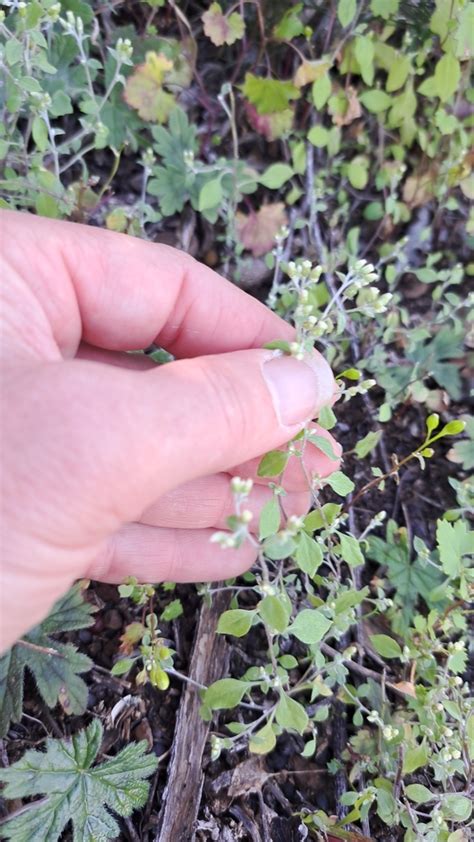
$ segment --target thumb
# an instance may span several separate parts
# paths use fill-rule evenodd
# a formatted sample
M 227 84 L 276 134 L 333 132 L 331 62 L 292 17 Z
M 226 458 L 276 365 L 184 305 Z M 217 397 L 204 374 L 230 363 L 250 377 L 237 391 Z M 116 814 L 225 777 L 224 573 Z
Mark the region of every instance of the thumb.
M 95 382 L 94 395 L 114 408 L 113 417 L 99 438 L 96 429 L 90 431 L 87 450 L 94 446 L 97 460 L 106 460 L 103 474 L 107 486 L 99 491 L 108 498 L 114 511 L 122 511 L 123 521 L 132 520 L 161 494 L 194 478 L 227 469 L 285 443 L 325 404 L 331 401 L 335 386 L 331 369 L 319 353 L 303 361 L 261 350 L 247 350 L 174 362 L 148 372 L 114 371 L 114 379 L 110 379 L 110 368 L 90 373 Z
M 32 383 L 17 384 L 14 394 L 23 396 L 15 409 L 10 439 L 23 464 L 35 465 L 35 475 L 42 478 L 40 520 L 33 528 L 44 529 L 44 538 L 64 543 L 69 534 L 74 542 L 99 540 L 123 523 L 135 520 L 163 493 L 194 478 L 227 469 L 287 442 L 320 407 L 332 400 L 334 381 L 329 365 L 316 353 L 303 362 L 262 350 L 247 350 L 174 362 L 150 371 L 138 372 L 83 360 L 42 365 L 41 375 L 30 373 Z M 59 534 L 47 535 L 52 520 L 57 522 Z M 45 510 L 49 503 L 51 518 Z

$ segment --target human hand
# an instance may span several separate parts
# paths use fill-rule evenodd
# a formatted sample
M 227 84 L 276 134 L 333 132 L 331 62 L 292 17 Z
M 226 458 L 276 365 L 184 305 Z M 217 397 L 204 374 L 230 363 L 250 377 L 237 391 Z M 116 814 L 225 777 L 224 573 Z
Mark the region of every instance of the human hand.
M 310 364 L 262 350 L 264 343 L 277 338 L 292 340 L 293 330 L 265 307 L 180 251 L 97 229 L 1 210 L 2 267 L 1 424 L 3 467 L 1 494 L 1 649 L 43 618 L 55 600 L 80 576 L 120 583 L 129 574 L 148 582 L 218 580 L 236 575 L 252 565 L 256 552 L 249 543 L 227 554 L 209 540 L 214 528 L 223 528 L 232 509 L 228 478 L 234 473 L 257 480 L 248 502 L 255 519 L 271 493 L 256 476 L 259 454 L 288 442 L 321 406 L 331 401 L 335 386 L 328 364 L 316 352 Z M 307 511 L 308 496 L 301 466 L 296 463 L 285 475 L 287 515 Z M 142 356 L 122 353 L 146 347 L 156 341 L 179 359 L 160 368 Z M 338 465 L 310 446 L 305 460 L 309 471 L 325 475 Z

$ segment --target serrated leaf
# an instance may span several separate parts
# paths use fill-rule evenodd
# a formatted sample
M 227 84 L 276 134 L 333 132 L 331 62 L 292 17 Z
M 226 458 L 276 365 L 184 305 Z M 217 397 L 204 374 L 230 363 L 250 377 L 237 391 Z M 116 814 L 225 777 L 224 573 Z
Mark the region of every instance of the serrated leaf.
M 45 752 L 30 750 L 18 761 L 8 768 L 0 770 L 0 780 L 6 784 L 3 795 L 7 798 L 21 798 L 47 794 L 41 800 L 30 804 L 17 815 L 2 825 L 3 837 L 21 842 L 57 842 L 69 821 L 73 821 L 74 842 L 103 842 L 116 838 L 120 832 L 119 826 L 109 811 L 125 817 L 145 803 L 149 792 L 149 784 L 146 780 L 156 769 L 157 757 L 146 754 L 146 742 L 131 743 L 113 758 L 93 767 L 100 748 L 103 731 L 100 721 L 95 718 L 87 729 L 81 731 L 70 739 L 61 740 L 47 739 Z
M 293 100 L 297 99 L 301 96 L 301 92 L 290 81 L 280 81 L 275 79 L 259 77 L 247 72 L 242 90 L 244 95 L 250 103 L 254 105 L 260 114 L 269 114 L 277 112 L 281 112 L 288 108 L 289 103 Z
M 323 561 L 323 553 L 320 545 L 305 532 L 301 532 L 297 539 L 298 541 L 295 557 L 296 562 L 301 570 L 311 577 L 313 576 Z
M 281 515 L 280 507 L 276 497 L 272 497 L 264 506 L 260 514 L 259 527 L 259 536 L 260 540 L 264 540 L 270 536 L 277 533 L 280 527 Z
M 253 619 L 255 615 L 254 611 L 239 609 L 232 609 L 223 612 L 218 621 L 217 632 L 221 634 L 230 634 L 236 637 L 242 637 L 247 634 L 252 624 Z
M 321 641 L 332 625 L 332 621 L 324 616 L 318 609 L 303 609 L 296 617 L 294 621 L 289 628 L 288 631 L 304 643 L 310 645 Z
M 385 634 L 378 634 L 374 635 L 369 635 L 371 643 L 378 654 L 385 658 L 400 658 L 402 654 L 401 648 L 397 641 Z
M 273 450 L 264 455 L 259 464 L 257 473 L 259 477 L 268 477 L 279 476 L 286 467 L 289 457 L 288 451 Z
M 124 91 L 124 98 L 128 105 L 136 109 L 143 120 L 161 123 L 166 123 L 176 103 L 173 95 L 163 89 L 163 84 L 166 77 L 173 69 L 173 63 L 164 54 L 151 51 L 147 53 L 145 63 L 137 66 L 132 74 L 128 77 Z
M 243 37 L 245 29 L 245 24 L 241 15 L 237 12 L 233 12 L 229 15 L 223 13 L 222 8 L 218 2 L 213 2 L 209 8 L 202 16 L 202 20 L 205 34 L 212 42 L 215 46 L 231 45 Z
M 216 710 L 232 708 L 239 704 L 245 694 L 251 685 L 247 682 L 231 678 L 226 678 L 217 681 L 210 685 L 204 693 L 203 698 L 203 703 L 212 710 Z
M 301 704 L 294 699 L 282 693 L 276 708 L 276 720 L 279 725 L 286 730 L 293 730 L 302 735 L 308 724 L 309 718 L 302 704 Z
M 278 40 L 284 40 L 288 41 L 304 33 L 305 25 L 297 15 L 300 15 L 303 9 L 303 3 L 297 3 L 294 7 L 290 7 L 285 13 L 273 30 L 273 36 Z
M 0 736 L 5 736 L 11 721 L 19 721 L 22 715 L 24 674 L 26 667 L 33 676 L 40 694 L 49 707 L 53 707 L 60 701 L 67 714 L 80 714 L 84 712 L 87 702 L 87 686 L 79 675 L 91 669 L 92 661 L 71 643 L 63 644 L 51 638 L 50 634 L 89 627 L 93 622 L 94 607 L 83 599 L 84 584 L 80 581 L 63 597 L 57 602 L 48 616 L 41 624 L 33 629 L 0 658 Z
M 441 519 L 437 521 L 437 529 L 436 534 L 441 563 L 444 573 L 453 579 L 460 574 L 462 567 L 462 556 L 474 552 L 474 543 L 472 539 L 472 533 L 470 533 L 467 525 L 464 521 L 460 520 L 453 524 L 445 520 Z

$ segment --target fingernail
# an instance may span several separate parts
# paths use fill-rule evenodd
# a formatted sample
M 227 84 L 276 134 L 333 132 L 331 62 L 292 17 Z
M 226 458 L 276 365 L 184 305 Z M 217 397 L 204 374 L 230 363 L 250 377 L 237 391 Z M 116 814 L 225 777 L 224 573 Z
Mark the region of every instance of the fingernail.
M 334 389 L 334 379 L 330 368 L 326 361 L 319 355 L 307 356 L 303 362 L 289 356 L 277 356 L 265 362 L 263 368 L 264 376 L 270 391 L 277 414 L 282 424 L 288 426 L 303 423 L 312 418 L 320 407 L 331 402 Z

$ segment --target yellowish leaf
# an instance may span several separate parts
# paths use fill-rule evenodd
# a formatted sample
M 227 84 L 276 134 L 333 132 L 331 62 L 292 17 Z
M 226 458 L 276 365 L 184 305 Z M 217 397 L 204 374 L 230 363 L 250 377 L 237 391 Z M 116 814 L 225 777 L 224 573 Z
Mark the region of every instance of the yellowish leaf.
M 312 83 L 323 77 L 329 69 L 330 63 L 324 60 L 317 60 L 313 61 L 303 61 L 297 70 L 293 82 L 293 83 L 298 89 L 310 83 Z
M 202 20 L 205 34 L 216 46 L 231 45 L 243 37 L 245 26 L 243 18 L 239 13 L 235 12 L 226 15 L 218 2 L 213 2 L 209 8 L 202 16 Z
M 172 109 L 176 106 L 174 96 L 162 88 L 167 76 L 173 69 L 173 62 L 161 53 L 147 52 L 145 63 L 139 65 L 127 80 L 124 92 L 124 97 L 127 104 L 136 109 L 143 120 L 162 123 L 166 122 Z

